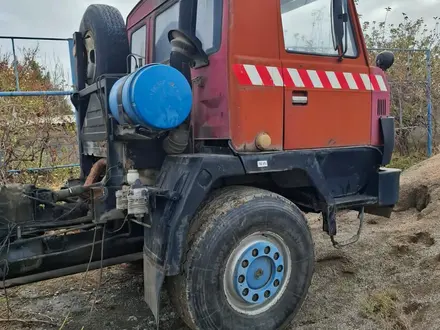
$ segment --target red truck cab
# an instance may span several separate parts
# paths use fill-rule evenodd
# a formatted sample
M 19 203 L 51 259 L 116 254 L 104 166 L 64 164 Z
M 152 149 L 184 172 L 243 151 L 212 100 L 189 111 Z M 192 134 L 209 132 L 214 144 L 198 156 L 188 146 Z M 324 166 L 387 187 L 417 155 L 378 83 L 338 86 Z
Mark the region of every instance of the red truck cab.
M 313 1 L 307 4 L 302 1 L 263 1 L 256 6 L 254 1 L 248 0 L 213 1 L 199 0 L 195 15 L 195 28 L 188 25 L 190 21 L 185 13 L 185 1 L 143 0 L 135 7 L 128 17 L 127 24 L 132 53 L 141 55 L 147 63 L 168 61 L 171 48 L 168 38 L 168 31 L 173 28 L 194 29 L 209 57 L 209 65 L 192 71 L 194 95 L 193 122 L 195 140 L 230 140 L 236 152 L 257 151 L 259 147 L 256 141 L 263 133 L 270 140 L 264 143 L 264 150 L 291 150 L 317 148 L 331 148 L 366 145 L 382 145 L 379 117 L 389 115 L 389 89 L 384 71 L 369 65 L 368 54 L 354 4 L 350 1 L 348 5 L 347 48 L 343 61 L 333 46 L 331 6 L 331 1 L 323 0 Z

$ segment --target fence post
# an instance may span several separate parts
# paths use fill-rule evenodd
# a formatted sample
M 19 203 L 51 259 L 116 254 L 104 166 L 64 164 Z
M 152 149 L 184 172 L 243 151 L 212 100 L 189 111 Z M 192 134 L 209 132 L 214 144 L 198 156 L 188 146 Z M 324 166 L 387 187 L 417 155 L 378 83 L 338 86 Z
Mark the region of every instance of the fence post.
M 16 87 L 16 91 L 20 91 L 19 79 L 18 66 L 18 62 L 16 54 L 15 43 L 15 42 L 14 38 L 11 38 L 12 47 L 13 57 L 13 63 L 15 79 Z
M 77 84 L 77 80 L 75 66 L 76 66 L 75 62 L 75 58 L 73 52 L 75 45 L 74 47 L 74 42 L 73 38 L 70 38 L 66 41 L 68 41 L 69 54 L 71 70 L 71 80 L 73 85 L 73 89 L 74 91 Z
M 427 151 L 427 156 L 430 157 L 432 156 L 432 97 L 431 93 L 432 75 L 431 50 L 427 49 L 429 50 L 426 50 L 427 72 L 427 123 L 428 127 L 427 128 L 428 132 Z

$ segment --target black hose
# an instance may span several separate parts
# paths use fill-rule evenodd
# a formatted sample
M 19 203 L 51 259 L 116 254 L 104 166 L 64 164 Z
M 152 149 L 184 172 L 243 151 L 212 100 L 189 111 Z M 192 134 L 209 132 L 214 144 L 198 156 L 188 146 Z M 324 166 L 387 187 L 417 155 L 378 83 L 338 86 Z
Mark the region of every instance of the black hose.
M 93 188 L 102 186 L 102 185 L 101 181 L 97 183 L 91 184 L 87 186 L 81 185 L 80 186 L 76 186 L 65 189 L 60 190 L 53 193 L 54 199 L 56 201 L 62 201 L 70 197 L 79 196 L 84 193 L 89 191 Z
M 12 245 L 10 246 L 14 245 L 26 243 L 33 241 L 41 240 L 41 239 L 49 237 L 58 236 L 61 234 L 63 234 L 74 231 L 81 230 L 90 229 L 96 227 L 96 225 L 94 224 L 86 224 L 88 225 L 69 227 L 71 228 L 56 228 L 56 230 L 66 230 L 62 232 L 64 233 L 57 233 L 46 235 L 41 235 L 34 237 L 29 238 L 19 239 L 9 244 Z M 22 233 L 22 236 L 25 236 L 35 234 L 41 232 L 41 230 L 38 231 L 36 230 L 32 231 Z
M 8 260 L 11 264 L 24 261 L 36 260 L 45 258 L 50 257 L 57 256 L 77 251 L 97 244 L 101 244 L 102 240 L 92 243 L 86 244 L 73 248 L 70 249 L 57 252 L 47 253 L 49 254 L 38 255 L 26 258 L 22 258 L 13 260 Z M 126 234 L 122 234 L 111 237 L 106 239 L 105 241 L 107 242 L 113 240 L 122 238 L 127 237 L 128 237 L 132 234 L 127 233 Z M 128 246 L 133 239 L 128 239 L 126 242 Z M 139 237 L 135 237 L 134 240 L 138 240 L 141 238 Z
M 22 225 L 22 228 L 33 228 L 52 229 L 53 227 L 57 228 L 60 228 L 60 225 L 65 226 L 73 225 L 77 224 L 90 223 L 93 221 L 93 218 L 89 216 L 84 216 L 86 217 L 75 218 L 77 219 L 68 220 L 60 222 L 50 222 L 38 223 L 26 224 Z
M 0 288 L 4 288 L 22 285 L 41 281 L 75 274 L 80 273 L 87 270 L 87 266 L 91 270 L 98 269 L 101 265 L 101 261 L 99 260 L 90 263 L 67 267 L 65 268 L 53 270 L 35 274 L 7 280 L 3 282 L 0 281 Z M 123 263 L 136 261 L 142 259 L 142 252 L 132 254 L 120 256 L 104 260 L 101 266 L 105 267 Z

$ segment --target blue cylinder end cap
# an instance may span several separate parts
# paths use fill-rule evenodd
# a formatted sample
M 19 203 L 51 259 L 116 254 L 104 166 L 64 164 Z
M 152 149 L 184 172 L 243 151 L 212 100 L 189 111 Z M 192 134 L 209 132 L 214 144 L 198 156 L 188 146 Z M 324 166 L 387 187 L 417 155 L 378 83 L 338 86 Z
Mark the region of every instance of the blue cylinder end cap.
M 181 72 L 171 66 L 155 63 L 144 66 L 131 74 L 117 81 L 111 91 L 109 99 L 110 109 L 116 120 L 120 122 L 117 103 L 117 98 L 118 90 L 122 85 L 122 104 L 126 114 L 133 124 L 134 124 L 158 130 L 167 130 L 175 128 L 182 124 L 188 117 L 190 113 L 192 105 L 192 92 L 190 84 Z

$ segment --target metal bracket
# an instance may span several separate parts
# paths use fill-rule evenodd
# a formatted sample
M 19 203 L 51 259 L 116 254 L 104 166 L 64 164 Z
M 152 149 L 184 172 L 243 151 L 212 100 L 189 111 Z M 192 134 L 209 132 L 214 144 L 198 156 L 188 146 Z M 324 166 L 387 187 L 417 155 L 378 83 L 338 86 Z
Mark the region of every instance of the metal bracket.
M 339 249 L 340 248 L 345 247 L 349 245 L 351 245 L 355 243 L 359 240 L 363 227 L 364 223 L 364 208 L 363 206 L 361 210 L 359 213 L 358 217 L 360 224 L 359 222 L 359 227 L 357 233 L 350 239 L 341 243 L 337 242 L 334 237 L 335 236 L 331 236 L 331 241 L 334 247 Z
M 164 198 L 170 200 L 174 202 L 180 200 L 181 196 L 181 194 L 175 191 L 164 190 L 156 189 L 158 188 L 147 187 L 149 191 L 149 196 L 151 208 L 154 210 L 156 207 L 156 201 L 158 197 L 160 198 Z

